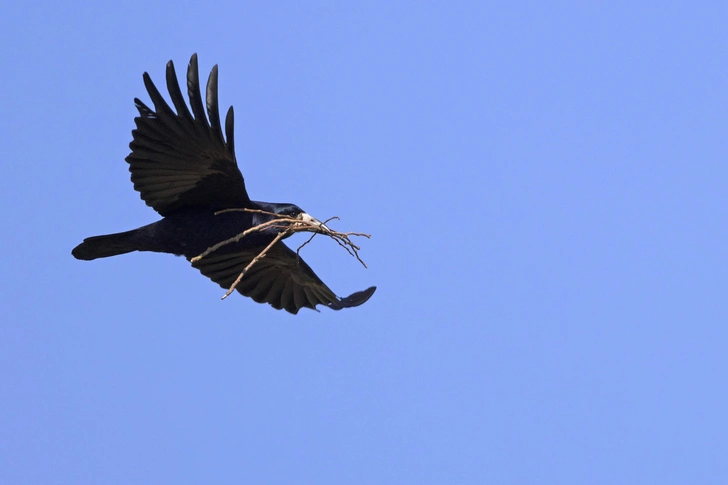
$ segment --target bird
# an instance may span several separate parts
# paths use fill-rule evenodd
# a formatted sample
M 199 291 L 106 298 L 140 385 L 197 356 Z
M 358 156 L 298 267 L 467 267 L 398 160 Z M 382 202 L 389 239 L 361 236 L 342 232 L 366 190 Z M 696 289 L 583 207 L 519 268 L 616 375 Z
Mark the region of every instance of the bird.
M 131 152 L 126 158 L 134 187 L 144 202 L 162 216 L 161 220 L 129 231 L 86 238 L 71 251 L 78 260 L 94 260 L 139 251 L 169 253 L 184 257 L 205 276 L 227 289 L 260 252 L 278 238 L 265 255 L 251 266 L 235 289 L 255 301 L 296 315 L 302 307 L 317 310 L 317 304 L 336 310 L 362 305 L 374 294 L 376 286 L 340 298 L 321 280 L 301 257 L 282 242 L 279 228 L 271 227 L 252 232 L 236 242 L 225 245 L 201 258 L 194 258 L 212 246 L 280 216 L 296 219 L 327 228 L 295 204 L 254 201 L 250 199 L 235 155 L 233 106 L 227 111 L 223 134 L 218 104 L 218 65 L 212 68 L 206 87 L 204 106 L 200 86 L 197 54 L 192 54 L 186 75 L 189 109 L 182 94 L 173 62 L 166 64 L 166 84 L 174 111 L 165 100 L 146 71 L 143 75 L 143 82 L 154 107 L 150 108 L 138 98 L 133 99 L 140 116 L 134 118 L 136 129 L 132 130 Z

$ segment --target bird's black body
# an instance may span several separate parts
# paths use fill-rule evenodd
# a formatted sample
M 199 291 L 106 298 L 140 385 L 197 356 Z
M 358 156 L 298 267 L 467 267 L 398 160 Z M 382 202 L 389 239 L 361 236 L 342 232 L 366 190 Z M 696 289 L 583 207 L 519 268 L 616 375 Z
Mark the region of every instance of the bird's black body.
M 215 215 L 213 211 L 202 209 L 182 209 L 156 222 L 131 231 L 88 239 L 74 250 L 73 254 L 79 259 L 89 260 L 98 258 L 92 251 L 106 249 L 108 244 L 92 245 L 93 241 L 111 241 L 115 239 L 121 241 L 133 250 L 169 253 L 191 259 L 215 244 L 233 237 L 244 230 L 259 224 L 256 220 L 261 215 L 247 212 L 231 212 Z M 242 248 L 255 247 L 263 247 L 275 237 L 263 232 L 254 232 L 245 237 L 244 241 L 224 246 L 220 250 L 229 251 Z
M 208 124 L 200 92 L 196 55 L 192 55 L 188 70 L 187 85 L 192 112 L 188 109 L 180 90 L 172 61 L 167 64 L 167 85 L 176 113 L 170 108 L 145 72 L 143 80 L 156 109 L 152 110 L 136 98 L 135 103 L 140 113 L 130 146 L 132 151 L 126 160 L 130 165 L 131 179 L 144 201 L 163 216 L 163 220 L 126 232 L 88 238 L 72 251 L 77 259 L 90 260 L 137 251 L 149 251 L 176 254 L 190 260 L 212 246 L 275 217 L 267 214 L 237 211 L 214 214 L 225 209 L 254 209 L 295 218 L 307 215 L 297 205 L 259 202 L 249 199 L 234 153 L 233 114 L 232 107 L 228 112 L 225 124 L 226 141 L 222 133 L 217 100 L 217 65 L 213 69 L 207 85 L 206 101 Z M 374 287 L 340 299 L 318 278 L 308 265 L 279 240 L 265 256 L 253 265 L 236 288 L 242 294 L 295 314 L 302 307 L 314 308 L 318 303 L 337 309 L 361 305 L 375 292 Z M 239 241 L 224 246 L 194 263 L 194 267 L 223 287 L 230 287 L 241 271 L 278 235 L 280 227 L 251 232 Z

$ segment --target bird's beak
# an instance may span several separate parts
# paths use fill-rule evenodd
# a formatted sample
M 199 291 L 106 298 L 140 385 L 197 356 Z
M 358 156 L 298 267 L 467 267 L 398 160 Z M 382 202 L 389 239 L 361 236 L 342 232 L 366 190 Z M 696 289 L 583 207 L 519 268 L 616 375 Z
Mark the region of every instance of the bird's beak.
M 322 222 L 304 212 L 299 215 L 299 218 L 303 221 L 312 224 L 318 227 L 323 233 L 331 232 L 329 228 Z

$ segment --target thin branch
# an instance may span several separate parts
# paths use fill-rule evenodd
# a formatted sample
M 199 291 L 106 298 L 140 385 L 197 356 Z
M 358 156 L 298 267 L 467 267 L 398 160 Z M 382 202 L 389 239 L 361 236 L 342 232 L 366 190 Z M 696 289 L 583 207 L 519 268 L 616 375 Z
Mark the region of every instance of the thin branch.
M 277 234 L 273 241 L 260 252 L 243 270 L 239 275 L 225 294 L 221 299 L 223 300 L 233 293 L 233 292 L 244 276 L 251 267 L 266 255 L 266 254 L 278 241 L 286 236 L 287 232 L 288 231 L 284 231 Z
M 206 250 L 198 256 L 194 257 L 190 260 L 193 263 L 198 261 L 221 247 L 231 243 L 237 242 L 244 237 L 253 232 L 257 231 L 273 226 L 273 227 L 281 221 L 277 220 L 271 220 L 249 229 L 233 237 L 216 244 Z
M 250 268 L 267 254 L 273 245 L 282 239 L 298 232 L 313 232 L 312 236 L 296 250 L 297 258 L 301 249 L 313 239 L 316 234 L 323 234 L 333 239 L 351 255 L 356 258 L 366 269 L 366 265 L 357 252 L 361 249 L 350 240 L 350 236 L 356 236 L 370 238 L 370 234 L 351 232 L 343 233 L 333 230 L 326 226 L 328 222 L 335 219 L 339 221 L 339 217 L 335 216 L 328 219 L 323 223 L 316 223 L 288 216 L 255 209 L 242 208 L 240 209 L 227 209 L 215 212 L 215 215 L 231 212 L 247 212 L 264 214 L 275 218 L 248 229 L 231 238 L 220 242 L 212 246 L 199 255 L 194 257 L 190 261 L 194 263 L 199 261 L 213 252 L 226 245 L 238 242 L 247 235 L 259 231 L 280 229 L 273 241 L 260 252 L 245 268 L 239 275 L 227 292 L 222 298 L 224 299 L 232 293 Z
M 225 213 L 234 212 L 242 212 L 259 213 L 274 216 L 280 218 L 287 218 L 288 216 L 280 214 L 273 213 L 257 209 L 241 208 L 231 208 L 229 209 L 225 209 L 215 212 L 214 215 L 217 215 Z
M 306 245 L 311 242 L 313 238 L 317 235 L 317 233 L 313 233 L 307 241 L 306 241 L 298 247 L 296 251 L 297 261 L 300 259 L 300 250 Z

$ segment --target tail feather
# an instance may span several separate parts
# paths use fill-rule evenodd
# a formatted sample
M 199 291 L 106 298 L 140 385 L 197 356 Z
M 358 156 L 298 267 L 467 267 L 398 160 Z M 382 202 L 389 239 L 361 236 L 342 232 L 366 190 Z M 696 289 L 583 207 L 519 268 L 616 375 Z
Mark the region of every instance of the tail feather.
M 124 254 L 134 251 L 138 249 L 135 234 L 137 230 L 132 230 L 127 232 L 91 237 L 87 238 L 80 244 L 72 250 L 72 254 L 76 259 L 83 260 L 91 260 Z

